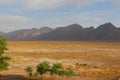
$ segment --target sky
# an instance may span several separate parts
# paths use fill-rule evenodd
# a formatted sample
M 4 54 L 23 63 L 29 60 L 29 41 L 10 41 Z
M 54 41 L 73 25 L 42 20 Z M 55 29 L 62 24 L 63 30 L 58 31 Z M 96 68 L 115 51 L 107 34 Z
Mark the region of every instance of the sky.
M 88 27 L 92 26 L 96 27 L 101 24 L 103 24 L 109 22 L 113 23 L 115 26 L 120 27 L 120 0 L 0 0 L 0 31 L 6 32 L 13 31 L 19 29 L 23 29 L 38 28 L 38 29 L 45 26 L 49 26 L 49 27 L 53 28 L 70 25 L 71 24 L 77 23 L 84 27 Z

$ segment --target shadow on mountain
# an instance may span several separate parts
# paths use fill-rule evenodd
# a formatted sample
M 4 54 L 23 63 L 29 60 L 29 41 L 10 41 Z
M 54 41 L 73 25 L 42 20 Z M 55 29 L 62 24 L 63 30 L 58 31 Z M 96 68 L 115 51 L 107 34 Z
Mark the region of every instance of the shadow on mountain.
M 27 40 L 31 40 L 35 41 L 44 40 L 51 40 L 66 41 L 120 41 L 120 28 L 116 27 L 116 26 L 109 22 L 110 23 L 106 23 L 99 26 L 97 28 L 91 27 L 85 28 L 87 27 L 82 27 L 82 26 L 78 24 L 74 24 L 62 27 L 58 27 L 54 29 L 48 28 L 50 27 L 45 27 L 38 29 L 34 28 L 30 29 L 23 29 L 10 32 L 6 33 L 0 32 L 0 34 L 4 36 L 9 40 L 24 40 L 22 41 Z

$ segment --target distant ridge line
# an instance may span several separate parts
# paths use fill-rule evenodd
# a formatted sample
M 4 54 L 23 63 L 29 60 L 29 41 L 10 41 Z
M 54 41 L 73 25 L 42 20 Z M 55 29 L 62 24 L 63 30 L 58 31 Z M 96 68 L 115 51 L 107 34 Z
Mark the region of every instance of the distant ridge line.
M 0 32 L 0 34 L 6 37 L 7 39 L 12 41 L 13 39 L 14 41 L 18 40 L 33 41 L 46 40 L 50 41 L 48 40 L 69 41 L 120 41 L 120 28 L 118 28 L 115 26 L 110 22 L 103 24 L 99 26 L 96 28 L 95 28 L 92 26 L 87 28 L 83 28 L 81 25 L 77 24 L 78 23 L 73 24 L 63 27 L 59 27 L 54 29 L 47 27 L 43 27 L 39 29 L 34 28 L 30 29 L 22 29 L 6 33 Z

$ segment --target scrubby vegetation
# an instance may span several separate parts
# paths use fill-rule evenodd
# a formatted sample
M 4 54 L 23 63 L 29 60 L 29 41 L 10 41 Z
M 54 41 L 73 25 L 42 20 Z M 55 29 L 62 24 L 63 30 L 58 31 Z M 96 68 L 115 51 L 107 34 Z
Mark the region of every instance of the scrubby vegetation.
M 9 58 L 11 57 L 5 56 L 4 55 L 5 50 L 7 50 L 7 46 L 6 39 L 2 36 L 0 36 L 0 71 L 7 70 L 8 69 L 9 63 L 7 61 L 11 59 Z
M 32 67 L 28 66 L 25 70 L 31 78 L 33 75 L 33 73 L 35 78 L 37 74 L 37 77 L 39 74 L 40 76 L 41 74 L 42 80 L 44 79 L 44 75 L 51 75 L 52 77 L 51 76 L 52 80 L 56 80 L 57 79 L 56 76 L 63 76 L 70 77 L 75 75 L 74 71 L 70 68 L 65 69 L 64 67 L 63 69 L 63 65 L 60 63 L 55 63 L 51 65 L 50 66 L 50 62 L 49 64 L 47 61 L 43 62 L 39 64 L 38 64 L 36 68 L 37 68 L 34 74 L 33 71 Z
M 33 71 L 32 67 L 28 66 L 25 70 L 31 78 L 32 75 L 33 77 Z

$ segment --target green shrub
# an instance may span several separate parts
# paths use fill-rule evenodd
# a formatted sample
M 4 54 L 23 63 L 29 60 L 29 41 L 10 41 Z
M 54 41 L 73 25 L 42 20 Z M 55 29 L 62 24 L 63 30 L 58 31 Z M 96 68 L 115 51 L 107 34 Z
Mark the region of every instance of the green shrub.
M 55 65 L 54 63 L 50 70 L 50 74 L 52 75 L 56 75 L 57 74 L 58 75 L 60 70 L 64 69 L 63 68 L 62 64 L 60 63 L 56 63 Z
M 32 67 L 28 66 L 25 70 L 28 74 L 31 78 L 33 75 L 33 71 Z
M 66 74 L 64 74 L 68 77 L 72 77 L 71 76 L 75 75 L 75 74 L 71 68 L 69 68 L 66 70 Z
M 50 65 L 46 60 L 45 62 L 43 62 L 37 65 L 37 72 L 41 75 L 45 74 L 49 71 Z
M 11 58 L 3 55 L 5 51 L 6 49 L 7 51 L 7 44 L 6 39 L 2 36 L 0 36 L 0 71 L 7 70 L 8 69 L 9 63 L 7 61 L 11 59 Z
M 38 71 L 37 73 L 36 71 L 34 74 L 34 77 L 38 77 L 39 75 Z
M 35 74 L 34 72 L 34 77 L 38 77 L 36 76 L 41 75 L 42 76 L 42 80 L 44 79 L 43 76 L 43 75 L 47 73 L 51 75 L 52 76 L 52 80 L 56 80 L 56 76 L 58 75 L 59 76 L 65 76 L 70 77 L 75 75 L 75 74 L 71 68 L 64 69 L 62 64 L 60 63 L 56 63 L 52 65 L 51 65 L 46 61 L 44 62 L 43 62 L 39 64 L 38 64 L 36 68 L 37 68 Z M 31 77 L 32 75 L 31 74 L 33 70 L 32 69 L 31 67 L 27 67 L 26 70 L 29 74 Z

